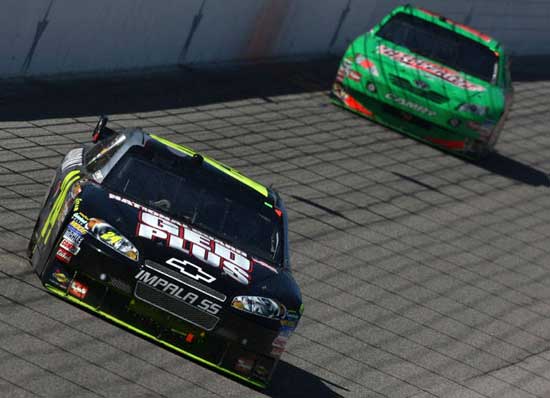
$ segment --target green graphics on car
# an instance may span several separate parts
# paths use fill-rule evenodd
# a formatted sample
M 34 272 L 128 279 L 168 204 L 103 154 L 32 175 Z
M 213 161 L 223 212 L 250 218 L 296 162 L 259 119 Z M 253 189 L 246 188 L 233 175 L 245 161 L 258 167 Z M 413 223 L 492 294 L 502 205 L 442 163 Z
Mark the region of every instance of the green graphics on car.
M 371 30 L 354 40 L 347 49 L 341 61 L 332 90 L 333 102 L 361 115 L 428 143 L 467 157 L 478 157 L 486 154 L 494 148 L 512 102 L 513 91 L 510 77 L 508 56 L 497 41 L 473 29 L 427 10 L 406 5 L 396 8 Z

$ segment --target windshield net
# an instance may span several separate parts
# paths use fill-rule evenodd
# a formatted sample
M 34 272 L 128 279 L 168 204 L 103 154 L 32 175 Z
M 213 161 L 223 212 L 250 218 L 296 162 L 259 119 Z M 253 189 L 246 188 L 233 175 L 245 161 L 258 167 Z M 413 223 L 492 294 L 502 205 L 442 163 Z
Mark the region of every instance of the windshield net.
M 161 145 L 153 144 L 155 150 L 139 147 L 132 147 L 116 165 L 102 184 L 109 189 L 194 226 L 253 255 L 278 263 L 281 261 L 282 220 L 270 205 L 265 204 L 265 198 L 236 181 L 214 169 L 206 163 L 198 164 L 189 158 L 174 155 L 168 151 L 163 151 Z
M 409 14 L 399 13 L 392 18 L 377 32 L 378 36 L 408 49 L 412 52 L 431 59 L 454 69 L 479 78 L 491 83 L 495 77 L 496 67 L 498 59 L 495 53 L 485 46 L 457 33 Z

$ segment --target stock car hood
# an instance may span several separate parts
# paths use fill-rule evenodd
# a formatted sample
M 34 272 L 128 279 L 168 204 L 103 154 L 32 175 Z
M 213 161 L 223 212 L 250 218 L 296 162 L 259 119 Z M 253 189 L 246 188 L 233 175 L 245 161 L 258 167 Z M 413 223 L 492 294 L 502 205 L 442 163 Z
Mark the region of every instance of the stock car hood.
M 471 103 L 488 107 L 489 111 L 488 118 L 498 119 L 504 107 L 505 99 L 502 89 L 478 78 L 447 67 L 380 38 L 370 32 L 356 39 L 352 45 L 352 57 L 347 58 L 352 62 L 352 68 L 375 83 L 377 87 L 384 87 L 398 96 L 406 99 L 411 97 L 411 93 L 421 93 L 426 99 L 420 104 L 428 108 L 436 106 L 445 107 L 451 111 L 456 111 L 459 106 L 466 103 Z
M 139 252 L 139 263 L 135 265 L 137 270 L 145 263 L 151 261 L 191 276 L 198 281 L 230 296 L 245 294 L 250 295 L 258 295 L 272 291 L 279 292 L 279 299 L 290 308 L 298 308 L 301 303 L 301 298 L 296 284 L 289 271 L 283 270 L 254 257 L 180 221 L 172 219 L 157 211 L 110 192 L 95 183 L 87 183 L 82 185 L 81 199 L 79 207 L 79 211 L 89 218 L 98 218 L 110 224 L 135 245 Z M 179 228 L 179 236 L 166 232 L 177 225 Z M 189 250 L 194 245 L 197 253 L 189 255 Z M 218 264 L 220 258 L 224 259 L 222 267 Z M 204 247 L 210 247 L 206 252 Z M 210 262 L 204 260 L 205 256 Z

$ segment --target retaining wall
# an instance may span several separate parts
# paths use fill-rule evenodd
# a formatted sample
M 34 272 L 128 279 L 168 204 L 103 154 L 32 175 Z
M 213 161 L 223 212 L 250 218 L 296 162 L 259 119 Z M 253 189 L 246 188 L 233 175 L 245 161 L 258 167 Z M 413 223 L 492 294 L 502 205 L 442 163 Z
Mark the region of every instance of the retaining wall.
M 78 73 L 111 72 L 119 70 L 165 67 L 186 64 L 253 61 L 285 57 L 307 57 L 341 53 L 350 40 L 367 30 L 392 8 L 405 2 L 389 0 L 115 0 L 2 0 L 0 8 L 0 77 L 10 77 Z M 421 0 L 411 3 L 428 8 L 474 27 L 499 39 L 516 55 L 550 54 L 550 0 L 464 0 L 460 2 L 440 0 Z

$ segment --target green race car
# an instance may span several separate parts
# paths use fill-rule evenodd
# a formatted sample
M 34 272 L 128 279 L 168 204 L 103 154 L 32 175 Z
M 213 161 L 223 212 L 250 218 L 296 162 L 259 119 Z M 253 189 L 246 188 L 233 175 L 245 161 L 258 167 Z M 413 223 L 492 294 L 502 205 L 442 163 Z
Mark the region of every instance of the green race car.
M 334 103 L 422 141 L 463 156 L 478 158 L 493 150 L 511 105 L 513 96 L 508 57 L 499 42 L 473 29 L 427 10 L 406 5 L 397 7 L 369 32 L 362 35 L 353 41 L 346 51 L 339 67 L 332 91 Z

